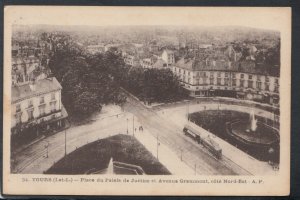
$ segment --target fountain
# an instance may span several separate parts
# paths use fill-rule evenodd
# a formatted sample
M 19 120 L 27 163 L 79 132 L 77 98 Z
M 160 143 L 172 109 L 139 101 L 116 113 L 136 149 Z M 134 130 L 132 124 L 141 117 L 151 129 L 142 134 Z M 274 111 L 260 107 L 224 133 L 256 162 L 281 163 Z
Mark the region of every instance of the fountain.
M 234 143 L 239 144 L 243 148 L 248 150 L 246 151 L 252 151 L 258 157 L 266 159 L 270 159 L 275 152 L 274 148 L 279 141 L 279 135 L 278 130 L 258 120 L 255 114 L 253 108 L 249 113 L 249 120 L 237 119 L 226 123 L 227 129 L 227 134 L 233 139 Z
M 257 119 L 255 119 L 255 117 L 254 110 L 251 110 L 250 117 L 250 128 L 246 129 L 246 132 L 249 132 L 247 133 L 252 132 L 250 133 L 255 133 L 257 128 Z

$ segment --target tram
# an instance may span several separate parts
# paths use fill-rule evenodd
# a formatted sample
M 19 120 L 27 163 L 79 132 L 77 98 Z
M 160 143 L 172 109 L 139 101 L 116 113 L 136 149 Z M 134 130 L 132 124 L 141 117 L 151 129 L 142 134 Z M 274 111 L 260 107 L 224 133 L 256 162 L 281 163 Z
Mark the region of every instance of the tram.
M 202 144 L 205 148 L 209 150 L 209 152 L 213 154 L 217 159 L 221 159 L 222 157 L 222 150 L 217 142 L 215 142 L 205 130 L 201 131 L 197 129 L 196 125 L 190 124 L 188 124 L 184 126 L 183 130 L 184 134 L 191 137 L 197 142 L 200 144 Z

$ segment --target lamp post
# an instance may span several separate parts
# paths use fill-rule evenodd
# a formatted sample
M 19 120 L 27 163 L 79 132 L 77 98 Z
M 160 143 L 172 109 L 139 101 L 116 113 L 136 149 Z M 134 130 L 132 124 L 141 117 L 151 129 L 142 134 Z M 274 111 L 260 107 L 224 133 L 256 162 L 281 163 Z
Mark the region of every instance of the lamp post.
M 135 132 L 134 125 L 134 114 L 133 117 L 133 137 L 134 135 L 134 130 Z
M 183 151 L 184 150 L 180 149 L 181 153 L 181 160 L 182 162 L 182 157 Z
M 127 119 L 127 135 L 128 133 L 128 117 Z
M 159 142 L 158 133 L 157 136 L 157 161 L 158 159 L 158 150 L 160 143 Z
M 187 122 L 189 122 L 189 100 L 186 108 L 186 112 Z
M 65 155 L 66 157 L 67 149 L 66 142 L 67 144 L 66 137 L 66 129 L 65 132 Z
M 45 145 L 46 151 L 46 158 L 48 158 L 48 151 L 49 153 L 48 149 L 49 145 L 49 141 L 45 141 L 48 143 Z

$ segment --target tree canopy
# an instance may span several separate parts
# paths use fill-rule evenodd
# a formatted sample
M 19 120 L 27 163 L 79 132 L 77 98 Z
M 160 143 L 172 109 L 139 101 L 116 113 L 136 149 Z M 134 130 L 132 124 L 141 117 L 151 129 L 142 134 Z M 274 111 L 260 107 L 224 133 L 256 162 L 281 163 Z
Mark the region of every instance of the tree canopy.
M 54 49 L 50 58 L 49 66 L 53 74 L 62 85 L 62 100 L 71 117 L 77 118 L 81 118 L 89 115 L 96 111 L 100 111 L 103 105 L 111 103 L 121 105 L 126 101 L 126 97 L 120 88 L 122 87 L 136 96 L 141 100 L 148 103 L 157 102 L 164 102 L 177 100 L 187 96 L 186 91 L 181 86 L 176 76 L 168 69 L 145 69 L 126 66 L 120 54 L 117 54 L 116 51 L 108 51 L 102 54 L 91 55 L 85 53 L 83 49 L 77 47 L 75 43 L 70 42 L 68 37 L 64 37 L 68 42 L 61 39 L 54 43 Z

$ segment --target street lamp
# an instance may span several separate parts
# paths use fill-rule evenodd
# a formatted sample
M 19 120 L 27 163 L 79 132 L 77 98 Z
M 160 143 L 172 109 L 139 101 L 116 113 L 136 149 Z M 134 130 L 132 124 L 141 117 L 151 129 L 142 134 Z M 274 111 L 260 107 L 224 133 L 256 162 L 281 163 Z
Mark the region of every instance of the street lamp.
M 49 141 L 45 141 L 48 143 L 45 145 L 46 151 L 46 158 L 48 158 L 48 153 Z
M 65 155 L 66 157 L 67 149 L 66 142 L 67 144 L 66 137 L 66 129 L 65 132 Z
M 158 148 L 160 144 L 159 142 L 158 133 L 157 136 L 157 161 L 158 159 Z
M 135 132 L 134 125 L 134 114 L 133 117 L 133 137 L 134 135 L 134 130 Z
M 128 133 L 128 117 L 127 119 L 127 135 Z
M 181 153 L 181 160 L 182 162 L 182 157 L 183 151 L 184 150 L 180 149 Z

